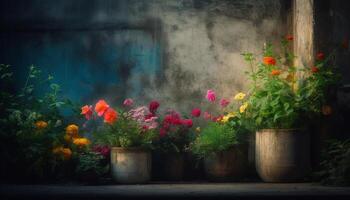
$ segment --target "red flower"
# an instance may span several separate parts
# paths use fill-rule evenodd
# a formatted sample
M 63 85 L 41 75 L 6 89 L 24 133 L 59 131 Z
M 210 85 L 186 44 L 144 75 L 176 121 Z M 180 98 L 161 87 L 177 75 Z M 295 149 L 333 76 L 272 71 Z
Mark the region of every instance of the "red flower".
M 322 52 L 318 52 L 320 53 L 317 53 L 316 58 L 319 62 L 320 61 L 324 60 L 325 56 L 326 55 Z
M 271 73 L 272 76 L 276 76 L 281 74 L 281 71 L 279 70 L 272 70 Z
M 158 103 L 160 102 L 153 100 L 155 101 L 150 102 L 149 107 L 150 112 L 152 113 L 156 112 L 156 111 L 158 108 L 160 104 Z
M 191 128 L 193 126 L 193 122 L 192 119 L 184 119 L 183 121 L 182 119 L 182 124 L 189 128 Z
M 198 108 L 194 108 L 191 113 L 192 116 L 195 117 L 199 117 L 201 113 L 201 110 Z
M 263 63 L 266 65 L 275 65 L 276 64 L 276 60 L 272 57 L 263 57 Z
M 109 107 L 109 106 L 106 102 L 105 100 L 100 100 L 96 103 L 95 108 L 95 112 L 97 112 L 98 116 L 102 116 L 107 110 Z
M 225 99 L 221 99 L 220 101 L 220 105 L 223 107 L 226 107 L 230 102 L 229 101 Z
M 81 108 L 81 113 L 83 116 L 84 114 L 87 120 L 91 119 L 91 118 L 93 114 L 92 106 L 91 105 L 89 106 L 90 105 L 86 105 Z
M 218 115 L 220 116 L 214 117 L 213 116 L 212 121 L 217 122 L 221 121 L 224 116 L 222 115 Z
M 291 35 L 287 35 L 286 38 L 286 40 L 291 41 L 293 41 L 294 37 Z
M 109 123 L 107 124 L 112 124 L 117 120 L 118 116 L 117 112 L 113 109 L 111 108 L 107 108 L 109 109 L 105 112 L 104 117 L 104 122 Z
M 148 113 L 145 117 L 145 120 L 152 119 L 150 118 L 155 117 L 155 114 L 151 113 L 149 115 Z
M 317 73 L 319 70 L 319 68 L 315 66 L 311 67 L 312 74 L 313 73 Z

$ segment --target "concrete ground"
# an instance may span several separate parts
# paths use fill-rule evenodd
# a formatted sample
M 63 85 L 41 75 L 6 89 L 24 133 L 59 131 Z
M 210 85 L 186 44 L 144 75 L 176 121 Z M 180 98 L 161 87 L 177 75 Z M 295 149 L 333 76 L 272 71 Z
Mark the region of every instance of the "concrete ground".
M 204 198 L 227 199 L 257 199 L 266 198 L 273 199 L 277 198 L 290 199 L 318 199 L 321 197 L 328 199 L 346 199 L 350 200 L 350 187 L 329 187 L 321 186 L 317 184 L 309 183 L 277 184 L 271 183 L 180 183 L 176 184 L 172 183 L 153 183 L 142 185 L 113 185 L 93 186 L 71 185 L 0 185 L 0 191 L 1 199 L 19 199 L 23 198 L 48 199 L 59 199 L 63 200 L 70 199 L 126 199 L 130 198 L 139 199 L 146 199 L 146 197 L 151 197 L 151 199 L 169 198 L 174 199 L 178 198 L 183 199 L 196 198 L 200 199 Z

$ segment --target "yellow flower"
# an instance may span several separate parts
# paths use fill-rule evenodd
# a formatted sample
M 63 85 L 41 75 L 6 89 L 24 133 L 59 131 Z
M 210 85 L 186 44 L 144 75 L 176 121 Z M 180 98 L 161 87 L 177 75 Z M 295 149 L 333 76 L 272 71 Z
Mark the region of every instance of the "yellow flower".
M 245 111 L 248 106 L 248 103 L 247 102 L 243 103 L 240 107 L 240 113 L 246 112 Z
M 73 138 L 73 143 L 78 146 L 80 147 L 90 144 L 90 140 L 89 140 L 86 138 L 75 138 L 74 140 Z
M 234 96 L 235 101 L 236 100 L 243 100 L 245 97 L 247 95 L 241 92 L 237 94 Z
M 202 130 L 200 129 L 202 128 L 198 127 L 194 130 L 196 130 L 196 132 L 200 132 Z
M 69 125 L 66 127 L 66 134 L 72 137 L 78 137 L 78 135 L 79 127 L 77 125 L 73 124 Z
M 38 129 L 43 129 L 47 127 L 48 125 L 48 123 L 44 121 L 38 121 L 35 123 L 35 127 Z
M 236 117 L 236 113 L 235 112 L 231 112 L 227 114 L 222 118 L 221 122 L 226 123 L 228 121 L 229 121 L 230 118 Z

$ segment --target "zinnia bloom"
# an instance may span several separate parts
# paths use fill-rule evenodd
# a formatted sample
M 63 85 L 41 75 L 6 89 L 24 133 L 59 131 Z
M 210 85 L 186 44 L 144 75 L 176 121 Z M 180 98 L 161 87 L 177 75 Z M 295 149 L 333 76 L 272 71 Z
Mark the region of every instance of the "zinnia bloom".
M 221 99 L 220 102 L 221 107 L 226 107 L 230 102 L 229 101 L 225 99 Z
M 74 140 L 73 138 L 73 143 L 78 146 L 81 147 L 85 146 L 91 143 L 90 140 L 89 140 L 86 138 L 75 138 Z
M 318 54 L 317 52 L 316 59 L 320 61 L 324 60 L 325 56 L 326 55 L 322 52 L 319 52 Z
M 236 100 L 243 100 L 245 97 L 247 95 L 241 92 L 237 94 L 234 96 L 235 101 Z
M 294 39 L 292 35 L 287 35 L 286 38 L 286 40 L 291 41 Z
M 73 124 L 69 125 L 66 127 L 66 134 L 72 137 L 78 137 L 78 135 L 79 127 L 77 125 Z
M 132 106 L 134 102 L 131 98 L 128 98 L 124 100 L 123 105 L 128 107 Z
M 184 119 L 184 121 L 183 119 L 181 123 L 187 127 L 190 128 L 193 126 L 193 122 L 192 119 Z
M 91 104 L 90 106 L 88 105 L 86 105 L 82 107 L 81 109 L 81 113 L 83 116 L 84 114 L 87 120 L 91 119 L 93 112 Z
M 155 113 L 159 106 L 160 106 L 159 102 L 154 100 L 155 101 L 151 101 L 149 105 L 149 110 L 151 113 Z
M 212 90 L 207 90 L 207 92 L 206 97 L 208 101 L 213 102 L 216 100 L 216 96 L 214 91 Z
M 245 103 L 243 103 L 240 107 L 240 113 L 241 113 L 245 112 L 246 108 L 247 110 L 248 104 L 246 101 Z
M 263 63 L 266 65 L 275 65 L 276 63 L 276 62 L 275 58 L 267 56 L 268 57 L 263 57 Z
M 104 122 L 109 124 L 113 124 L 117 119 L 118 118 L 118 114 L 114 109 L 110 108 L 109 107 L 107 111 L 105 111 L 104 118 Z
M 43 129 L 47 127 L 48 125 L 48 123 L 44 121 L 38 121 L 35 123 L 35 127 L 38 129 Z
M 105 100 L 100 100 L 96 103 L 95 108 L 95 112 L 97 112 L 98 116 L 102 116 L 107 110 L 109 107 L 109 106 L 106 102 Z
M 201 110 L 198 108 L 194 108 L 191 113 L 192 116 L 195 117 L 199 117 L 201 113 Z
M 319 68 L 315 66 L 311 67 L 312 74 L 313 73 L 317 73 L 319 70 Z
M 272 76 L 276 76 L 281 74 L 281 70 L 272 70 L 271 73 Z

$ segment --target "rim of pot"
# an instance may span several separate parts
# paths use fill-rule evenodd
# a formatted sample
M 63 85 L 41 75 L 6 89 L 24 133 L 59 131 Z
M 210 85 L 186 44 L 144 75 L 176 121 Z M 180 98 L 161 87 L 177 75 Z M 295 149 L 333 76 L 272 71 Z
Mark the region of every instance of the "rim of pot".
M 111 147 L 111 150 L 116 150 L 118 152 L 149 152 L 149 150 L 145 148 L 141 147 Z
M 288 131 L 286 132 L 294 131 L 301 131 L 304 129 L 300 128 L 266 128 L 268 129 L 263 129 L 257 130 L 257 132 L 261 132 L 274 131 Z

